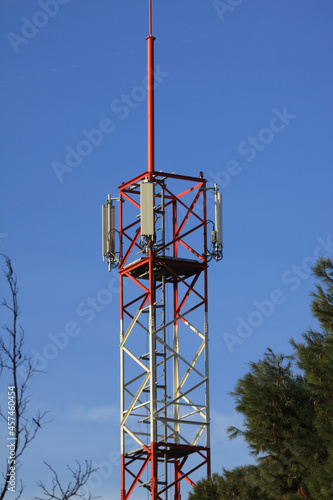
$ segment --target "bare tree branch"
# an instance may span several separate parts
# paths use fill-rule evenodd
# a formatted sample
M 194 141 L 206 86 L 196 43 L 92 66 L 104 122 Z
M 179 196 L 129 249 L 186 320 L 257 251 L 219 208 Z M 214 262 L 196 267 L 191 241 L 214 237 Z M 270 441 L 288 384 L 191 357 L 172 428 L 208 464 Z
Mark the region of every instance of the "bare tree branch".
M 35 437 L 40 429 L 44 426 L 46 413 L 38 411 L 32 418 L 27 412 L 29 400 L 29 395 L 27 394 L 28 384 L 33 374 L 37 372 L 31 358 L 23 353 L 24 343 L 25 338 L 23 329 L 18 323 L 18 317 L 20 313 L 17 297 L 18 297 L 18 291 L 17 278 L 15 274 L 10 260 L 7 256 L 3 255 L 5 262 L 5 268 L 3 272 L 9 286 L 11 298 L 10 304 L 6 299 L 2 300 L 0 306 L 3 307 L 10 313 L 12 324 L 9 326 L 5 324 L 2 328 L 4 332 L 0 338 L 0 373 L 6 372 L 6 377 L 8 381 L 8 386 L 12 388 L 10 392 L 13 410 L 11 422 L 12 428 L 11 434 L 13 445 L 12 455 L 13 459 L 9 464 L 6 457 L 5 473 L 2 476 L 4 482 L 0 486 L 0 500 L 3 500 L 9 488 L 10 482 L 10 467 L 15 465 L 16 471 L 20 464 L 20 459 L 28 446 Z M 8 419 L 8 408 L 4 409 L 0 407 L 0 418 L 7 423 Z M 23 490 L 22 482 L 16 494 L 16 500 L 21 497 Z
M 93 468 L 91 461 L 85 460 L 85 465 L 82 469 L 82 464 L 78 461 L 76 461 L 77 465 L 77 469 L 73 469 L 67 465 L 68 468 L 72 475 L 72 480 L 68 483 L 66 487 L 63 486 L 57 473 L 47 462 L 44 462 L 52 473 L 51 483 L 51 487 L 47 488 L 45 484 L 40 480 L 37 484 L 43 493 L 43 497 L 34 497 L 34 500 L 68 500 L 74 497 L 83 500 L 92 500 L 101 497 L 93 497 L 90 491 L 88 494 L 83 492 L 79 493 L 81 489 L 87 482 L 92 473 L 98 470 L 97 468 Z
M 13 500 L 20 500 L 24 487 L 22 482 L 13 489 L 11 481 L 11 467 L 15 466 L 15 472 L 20 468 L 22 455 L 33 440 L 46 423 L 45 419 L 47 412 L 38 411 L 32 416 L 29 411 L 30 398 L 28 394 L 28 387 L 31 377 L 38 372 L 31 357 L 24 353 L 25 334 L 23 329 L 18 323 L 18 317 L 20 313 L 17 299 L 18 293 L 17 279 L 10 260 L 7 256 L 3 255 L 5 262 L 3 273 L 9 285 L 11 300 L 9 304 L 5 298 L 0 304 L 9 314 L 12 320 L 9 327 L 6 323 L 2 328 L 4 334 L 0 335 L 0 374 L 5 373 L 5 379 L 8 383 L 8 395 L 11 399 L 10 412 L 12 416 L 10 426 L 8 416 L 9 406 L 0 409 L 0 420 L 5 422 L 10 428 L 10 438 L 12 443 L 11 454 L 11 461 L 6 458 L 2 484 L 0 482 L 0 500 L 4 499 L 6 495 L 14 491 Z M 78 460 L 76 469 L 67 466 L 72 476 L 71 481 L 64 488 L 57 473 L 48 463 L 44 462 L 52 474 L 50 488 L 40 481 L 36 484 L 42 490 L 44 498 L 35 496 L 36 500 L 68 500 L 74 497 L 83 500 L 93 500 L 92 492 L 86 493 L 82 489 L 87 482 L 91 474 L 98 469 L 92 467 L 92 463 L 86 460 L 83 467 Z

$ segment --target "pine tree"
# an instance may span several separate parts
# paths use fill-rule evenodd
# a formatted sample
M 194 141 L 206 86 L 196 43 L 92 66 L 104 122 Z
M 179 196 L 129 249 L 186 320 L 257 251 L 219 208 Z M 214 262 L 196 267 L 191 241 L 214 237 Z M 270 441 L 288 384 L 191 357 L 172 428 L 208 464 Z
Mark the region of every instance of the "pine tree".
M 321 327 L 320 331 L 310 330 L 303 335 L 303 342 L 297 344 L 292 338 L 291 343 L 295 352 L 294 357 L 275 353 L 268 348 L 262 360 L 250 364 L 250 371 L 237 384 L 232 396 L 235 400 L 236 410 L 244 416 L 244 424 L 242 430 L 232 427 L 228 429 L 230 439 L 240 436 L 248 443 L 251 454 L 256 457 L 257 466 L 238 467 L 231 471 L 223 470 L 222 476 L 215 474 L 212 479 L 200 481 L 190 496 L 189 500 L 219 499 L 272 499 L 295 500 L 301 498 L 311 500 L 333 500 L 333 264 L 331 259 L 320 258 L 314 268 L 314 274 L 321 282 L 311 294 L 313 298 L 311 310 Z
M 292 340 L 292 344 L 296 349 L 298 356 L 298 366 L 305 372 L 305 379 L 311 392 L 315 413 L 314 425 L 318 436 L 313 458 L 313 466 L 307 482 L 311 499 L 333 499 L 333 265 L 330 259 L 320 258 L 313 270 L 315 276 L 321 280 L 322 284 L 316 286 L 316 291 L 312 293 L 313 299 L 311 308 L 314 316 L 319 322 L 321 328 L 320 332 L 311 330 L 304 334 L 304 342 L 297 344 Z
M 250 364 L 250 372 L 238 381 L 235 390 L 232 394 L 236 402 L 236 410 L 244 415 L 244 429 L 238 429 L 232 426 L 228 430 L 230 438 L 242 436 L 248 444 L 252 454 L 257 458 L 258 466 L 258 475 L 252 479 L 253 484 L 259 486 L 268 499 L 289 499 L 298 498 L 297 493 L 304 485 L 312 455 L 314 409 L 309 390 L 303 378 L 293 372 L 293 357 L 275 354 L 268 348 L 262 361 Z
M 254 478 L 259 474 L 256 466 L 244 466 L 242 467 L 237 467 L 231 471 L 224 469 L 222 475 L 213 474 L 212 478 L 202 480 L 197 484 L 194 492 L 190 493 L 189 500 L 208 500 L 216 499 L 221 500 L 233 498 L 240 500 L 266 500 L 266 496 L 260 491 L 260 486 L 256 486 L 252 484 Z

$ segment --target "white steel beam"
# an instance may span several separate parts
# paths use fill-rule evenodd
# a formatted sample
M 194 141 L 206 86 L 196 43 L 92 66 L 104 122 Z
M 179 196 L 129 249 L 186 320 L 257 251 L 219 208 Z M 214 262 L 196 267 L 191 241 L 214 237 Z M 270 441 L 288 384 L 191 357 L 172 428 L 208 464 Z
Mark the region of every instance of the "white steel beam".
M 180 390 L 183 386 L 194 367 L 202 352 L 205 347 L 205 341 L 203 341 L 197 352 L 192 361 L 190 366 L 184 375 L 182 380 L 179 385 L 178 390 Z
M 156 334 L 156 339 L 161 345 L 165 346 L 168 351 L 172 353 L 175 357 L 179 359 L 183 362 L 189 367 L 195 371 L 200 377 L 205 378 L 205 375 L 204 375 L 197 370 L 196 368 L 192 367 L 191 363 L 189 362 L 179 354 L 176 350 L 172 348 L 167 344 L 159 337 Z
M 158 410 L 157 409 L 156 415 L 157 415 L 166 408 L 185 396 L 202 385 L 207 381 L 205 379 L 189 389 L 184 393 L 182 393 L 174 399 L 165 404 L 163 407 Z
M 204 425 L 202 425 L 192 443 L 192 444 L 194 447 L 197 443 L 200 437 L 205 429 L 206 426 Z
M 204 340 L 205 338 L 204 334 L 203 334 L 196 328 L 191 324 L 190 325 L 189 321 L 183 318 L 182 320 L 184 324 L 185 324 L 193 331 L 198 335 Z
M 150 376 L 150 375 L 148 372 L 147 374 L 141 385 L 138 390 L 124 416 L 123 417 L 120 425 L 123 425 L 127 419 L 130 413 L 134 407 L 140 395 Z
M 129 355 L 139 366 L 147 372 L 150 373 L 150 372 L 149 368 L 146 367 L 138 358 L 138 357 L 133 354 L 128 348 L 124 346 L 122 349 L 125 353 Z
M 128 337 L 132 330 L 140 315 L 142 311 L 140 308 L 135 315 L 124 336 L 120 344 L 120 347 L 123 347 Z
M 136 436 L 140 433 L 136 432 L 135 434 L 129 429 L 124 425 L 122 427 L 124 431 L 132 437 L 140 446 L 140 447 L 145 449 L 146 448 L 145 444 Z

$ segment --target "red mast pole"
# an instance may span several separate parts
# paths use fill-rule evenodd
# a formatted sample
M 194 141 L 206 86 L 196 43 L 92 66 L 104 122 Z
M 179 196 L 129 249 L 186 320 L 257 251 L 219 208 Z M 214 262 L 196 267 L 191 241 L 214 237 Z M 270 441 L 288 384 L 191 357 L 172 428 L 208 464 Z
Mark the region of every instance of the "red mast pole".
M 147 110 L 148 146 L 148 173 L 151 174 L 154 172 L 154 43 L 155 37 L 152 36 L 152 0 L 149 0 L 149 36 L 146 38 L 147 42 Z M 149 180 L 151 180 L 151 175 L 149 175 Z
M 154 42 L 155 38 L 152 35 L 152 0 L 149 0 L 149 35 L 147 38 L 147 148 L 148 170 L 148 181 L 152 181 L 152 175 L 154 171 Z M 155 293 L 154 270 L 154 259 L 152 249 L 149 247 L 149 307 L 150 341 L 151 345 L 150 349 L 151 355 L 150 363 L 151 375 L 151 409 L 152 415 L 156 410 L 156 390 L 155 367 L 156 361 L 152 353 L 156 348 L 153 336 L 155 335 Z M 150 451 L 151 469 L 150 490 L 152 500 L 157 500 L 158 476 L 157 445 L 156 424 L 152 422 L 150 432 L 151 436 L 151 446 Z

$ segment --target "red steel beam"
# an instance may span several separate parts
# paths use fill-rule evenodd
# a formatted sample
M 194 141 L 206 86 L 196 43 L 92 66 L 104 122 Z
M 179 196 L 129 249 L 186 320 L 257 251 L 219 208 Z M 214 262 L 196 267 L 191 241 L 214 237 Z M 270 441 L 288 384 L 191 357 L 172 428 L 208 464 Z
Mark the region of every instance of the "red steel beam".
M 182 222 L 179 227 L 177 233 L 177 235 L 178 237 L 183 228 L 190 215 L 193 214 L 193 210 L 201 194 L 201 191 L 198 191 L 189 208 L 188 209 L 187 213 L 186 213 Z
M 168 193 L 169 193 L 173 200 L 177 202 L 181 205 L 187 210 L 189 210 L 189 207 L 179 198 L 184 195 L 182 193 L 178 195 L 174 195 L 168 188 L 164 187 L 164 191 Z M 193 211 L 190 212 L 194 215 L 192 216 L 194 216 L 202 222 L 204 222 L 204 219 L 203 219 L 197 214 Z
M 141 476 L 147 465 L 150 460 L 150 456 L 148 455 L 144 463 L 140 469 L 132 484 L 127 493 L 125 497 L 125 500 L 127 500 L 131 494 L 138 481 L 139 481 Z
M 141 228 L 138 228 L 136 232 L 136 234 L 132 241 L 132 242 L 127 251 L 119 267 L 119 271 L 121 271 L 125 264 L 128 256 L 132 250 L 140 234 Z
M 134 226 L 139 224 L 140 222 L 140 220 L 136 220 L 136 221 L 123 228 L 122 231 L 124 233 Z M 132 239 L 131 237 L 130 239 Z
M 178 307 L 177 314 L 178 316 L 180 313 L 180 312 L 184 305 L 187 299 L 194 287 L 201 273 L 200 271 L 194 278 L 191 284 L 183 297 L 183 298 Z
M 168 266 L 164 262 L 164 267 L 176 278 L 177 282 L 178 283 L 182 282 L 185 286 L 198 296 L 203 302 L 207 299 L 206 298 L 202 296 L 199 292 L 194 289 L 191 288 L 191 285 L 190 285 L 180 276 Z M 179 312 L 176 308 L 175 312 L 177 315 L 177 317 Z M 198 276 L 201 272 L 200 270 L 200 273 L 198 271 Z
M 129 200 L 132 204 L 134 204 L 140 211 L 141 206 L 140 208 L 140 205 L 131 198 L 123 191 L 122 192 L 122 196 Z
M 173 173 L 160 172 L 156 173 L 155 173 L 154 177 L 171 178 L 175 179 L 188 181 L 195 182 L 205 182 L 205 179 L 201 179 L 200 177 L 195 177 L 177 174 Z
M 180 239 L 179 238 L 179 243 L 183 245 L 185 248 L 191 252 L 198 258 L 204 262 L 205 262 L 205 258 L 202 256 L 191 247 Z
M 165 172 L 154 172 L 152 178 L 158 182 L 159 177 L 162 179 L 167 178 L 181 180 L 190 182 L 199 183 L 205 184 L 205 179 L 201 179 L 197 177 L 188 176 Z M 121 194 L 123 190 L 127 189 L 130 186 L 136 184 L 141 180 L 148 176 L 148 170 L 138 175 L 132 179 L 126 182 L 123 182 L 118 188 Z M 187 192 L 184 192 L 177 196 L 181 196 Z
M 121 194 L 123 190 L 134 184 L 136 184 L 147 176 L 147 172 L 144 172 L 134 178 L 126 182 L 123 182 L 118 188 Z

